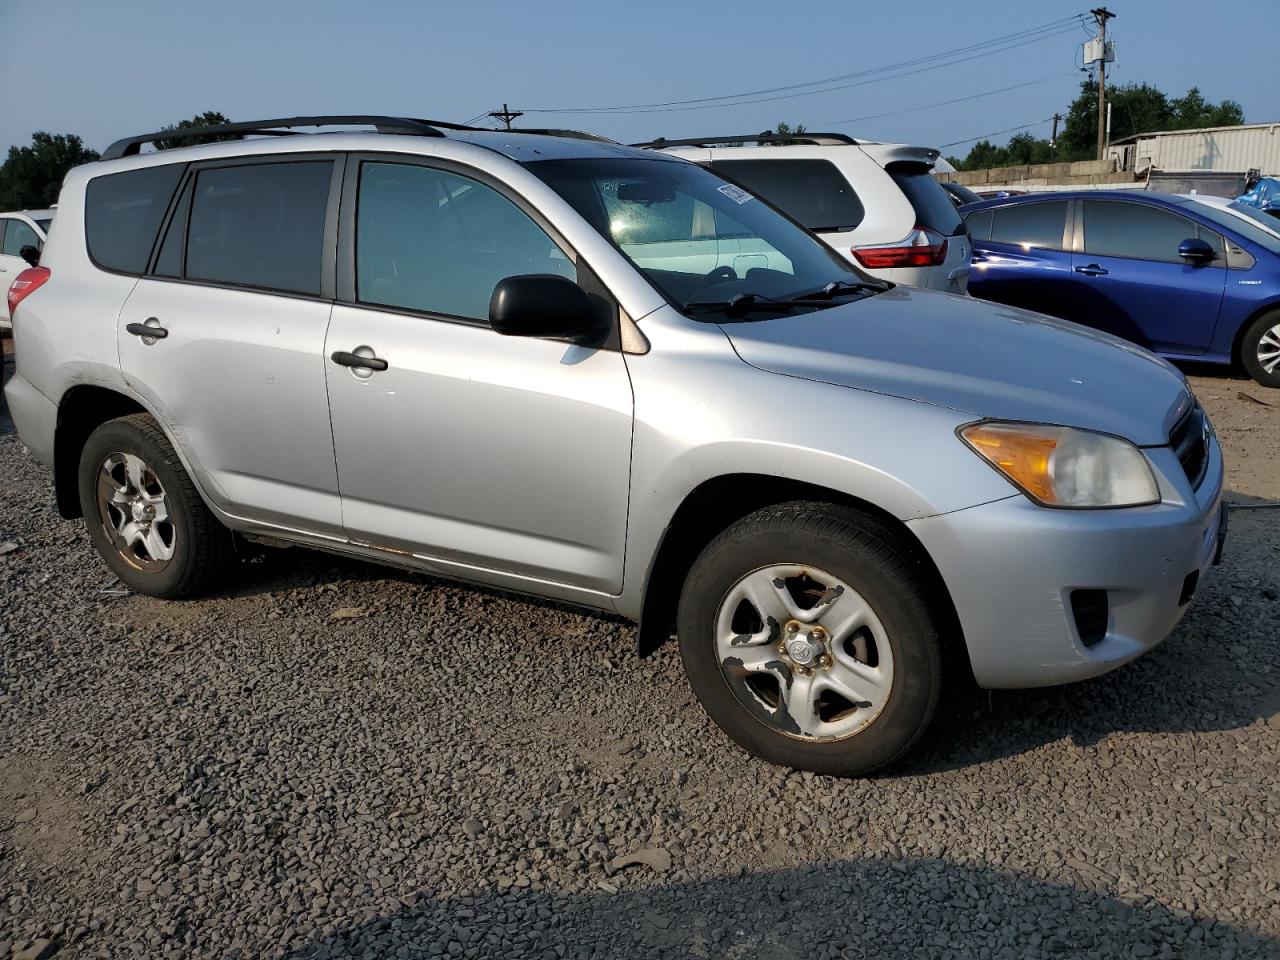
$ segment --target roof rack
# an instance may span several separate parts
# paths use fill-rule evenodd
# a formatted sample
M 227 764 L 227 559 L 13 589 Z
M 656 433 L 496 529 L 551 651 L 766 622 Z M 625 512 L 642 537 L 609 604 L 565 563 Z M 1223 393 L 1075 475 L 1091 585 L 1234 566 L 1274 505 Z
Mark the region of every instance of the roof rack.
M 370 115 L 335 115 L 331 116 L 307 116 L 221 124 L 197 127 L 173 129 L 120 139 L 110 145 L 101 155 L 100 160 L 110 160 L 138 154 L 142 145 L 160 140 L 187 140 L 210 136 L 222 136 L 235 134 L 288 135 L 297 132 L 295 128 L 340 125 L 371 125 L 380 133 L 402 134 L 443 137 L 440 127 L 469 130 L 461 125 L 410 118 Z
M 631 144 L 632 147 L 658 149 L 677 146 L 696 146 L 737 145 L 745 143 L 772 144 L 846 145 L 857 144 L 858 140 L 841 133 L 812 133 L 808 132 L 779 134 L 772 131 L 765 131 L 757 134 L 680 139 L 670 140 L 662 137 L 647 142 Z
M 415 118 L 372 115 L 334 115 L 330 116 L 308 116 L 239 122 L 188 128 L 178 128 L 120 139 L 110 145 L 99 157 L 104 161 L 140 154 L 142 145 L 160 140 L 191 140 L 209 136 L 219 137 L 233 135 L 285 136 L 299 133 L 298 128 L 343 125 L 373 126 L 378 133 L 438 137 L 445 137 L 444 131 L 463 131 L 538 134 L 611 143 L 616 142 L 588 132 L 550 128 L 538 129 L 519 128 L 503 131 L 496 131 L 444 121 Z

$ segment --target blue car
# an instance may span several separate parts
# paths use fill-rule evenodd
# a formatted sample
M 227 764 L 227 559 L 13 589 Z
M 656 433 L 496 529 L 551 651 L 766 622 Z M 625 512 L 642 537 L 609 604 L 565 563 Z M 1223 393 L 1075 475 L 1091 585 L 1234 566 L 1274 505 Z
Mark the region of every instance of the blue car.
M 1132 191 L 1075 191 L 1005 198 L 967 205 L 961 209 L 972 239 L 974 256 L 968 291 L 974 296 L 1067 319 L 1131 340 L 1168 358 L 1240 365 L 1259 383 L 1280 389 L 1280 232 L 1274 219 L 1243 203 Z

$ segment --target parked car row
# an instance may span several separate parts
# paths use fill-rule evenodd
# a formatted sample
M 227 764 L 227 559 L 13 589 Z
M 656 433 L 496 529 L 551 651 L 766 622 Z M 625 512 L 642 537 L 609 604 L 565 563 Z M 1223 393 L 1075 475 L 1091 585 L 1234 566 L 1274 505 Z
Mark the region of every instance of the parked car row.
M 638 621 L 642 646 L 677 635 L 686 675 L 708 715 L 745 749 L 774 762 L 827 773 L 862 774 L 903 758 L 926 732 L 946 685 L 971 677 L 986 688 L 1052 685 L 1102 674 L 1152 649 L 1184 615 L 1226 536 L 1222 451 L 1183 374 L 1145 350 L 1107 334 L 1024 310 L 941 292 L 964 289 L 969 230 L 929 171 L 931 150 L 862 143 L 631 148 L 589 137 L 471 129 L 430 121 L 368 116 L 295 118 L 130 136 L 67 176 L 39 265 L 23 271 L 8 290 L 17 362 L 4 394 L 23 443 L 50 469 L 58 511 L 82 519 L 106 566 L 135 592 L 175 599 L 211 589 L 232 555 L 235 537 L 309 546 L 600 609 Z M 252 138 L 141 153 L 148 143 L 339 124 L 377 130 Z M 1068 264 L 1095 215 L 1072 197 L 1055 229 Z M 1227 226 L 1205 217 L 1219 234 L 1193 234 L 1235 271 Z M 990 261 L 1002 208 L 990 208 L 991 226 L 972 221 Z M 914 279 L 920 286 L 894 285 L 868 271 Z M 803 186 L 825 182 L 834 193 L 814 198 Z

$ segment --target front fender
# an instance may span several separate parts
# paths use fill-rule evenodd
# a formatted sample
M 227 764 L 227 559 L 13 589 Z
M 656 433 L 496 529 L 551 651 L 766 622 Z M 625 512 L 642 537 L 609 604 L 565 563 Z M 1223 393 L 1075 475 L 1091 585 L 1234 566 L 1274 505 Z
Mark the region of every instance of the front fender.
M 664 535 L 684 500 L 707 481 L 733 474 L 766 475 L 823 487 L 868 502 L 904 522 L 1001 499 L 1017 492 L 959 441 L 954 430 L 974 418 L 970 414 L 916 401 L 762 371 L 739 360 L 716 327 L 683 329 L 680 337 L 665 329 L 652 340 L 663 345 L 643 356 L 627 358 L 634 388 L 636 417 L 624 590 L 618 601 L 621 614 L 638 617 L 648 575 Z

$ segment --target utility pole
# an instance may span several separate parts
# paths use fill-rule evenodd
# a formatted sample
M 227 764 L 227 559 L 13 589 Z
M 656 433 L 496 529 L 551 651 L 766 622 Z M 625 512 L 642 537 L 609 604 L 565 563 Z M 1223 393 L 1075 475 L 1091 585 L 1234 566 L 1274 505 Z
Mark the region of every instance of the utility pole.
M 1058 113 L 1053 114 L 1053 124 L 1050 145 L 1051 154 L 1050 161 L 1052 163 L 1056 161 L 1056 147 L 1058 132 L 1058 126 L 1062 116 Z
M 1117 16 L 1105 7 L 1099 7 L 1090 11 L 1098 25 L 1101 44 L 1101 56 L 1098 62 L 1098 123 L 1097 144 L 1098 160 L 1105 160 L 1106 136 L 1105 83 L 1106 44 L 1106 29 L 1107 21 Z
M 507 130 L 511 130 L 511 121 L 523 115 L 523 111 L 513 111 L 509 109 L 507 104 L 504 102 L 501 110 L 490 111 L 487 115 L 503 121 Z

